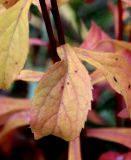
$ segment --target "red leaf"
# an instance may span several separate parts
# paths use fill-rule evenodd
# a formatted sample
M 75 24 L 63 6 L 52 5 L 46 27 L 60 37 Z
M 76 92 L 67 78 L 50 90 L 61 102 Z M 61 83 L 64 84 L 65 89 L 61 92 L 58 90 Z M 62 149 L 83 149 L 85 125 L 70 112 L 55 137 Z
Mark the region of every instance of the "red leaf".
M 131 158 L 131 152 L 123 153 L 123 154 L 118 152 L 110 151 L 105 153 L 104 153 L 100 156 L 99 160 L 130 160 Z
M 130 118 L 128 113 L 127 108 L 125 108 L 118 113 L 118 117 L 123 118 Z
M 102 155 L 100 156 L 99 160 L 119 160 L 119 159 L 121 160 L 124 160 L 124 156 L 117 152 L 110 151 L 102 154 Z M 120 159 L 121 158 L 121 159 Z
M 125 154 L 124 159 L 125 160 L 131 160 L 131 152 L 129 152 Z
M 102 30 L 100 27 L 95 24 L 95 22 L 92 22 L 91 25 L 91 27 L 88 33 L 87 37 L 81 45 L 80 47 L 86 49 L 90 49 L 100 51 L 106 51 L 108 52 L 114 50 L 114 46 L 110 43 L 109 45 L 109 43 L 102 45 L 97 46 L 101 41 L 110 40 L 112 39 L 103 31 Z

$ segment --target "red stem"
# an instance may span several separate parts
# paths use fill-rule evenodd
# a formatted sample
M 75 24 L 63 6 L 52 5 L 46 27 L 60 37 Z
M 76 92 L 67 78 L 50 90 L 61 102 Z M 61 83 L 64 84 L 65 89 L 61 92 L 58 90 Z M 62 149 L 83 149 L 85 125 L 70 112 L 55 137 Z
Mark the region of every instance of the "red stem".
M 122 18 L 123 16 L 123 12 L 122 1 L 120 0 L 118 0 L 118 34 L 117 38 L 118 40 L 122 40 L 123 38 L 123 22 Z
M 55 0 L 51 0 L 51 4 L 52 8 L 51 10 L 54 18 L 55 24 L 57 31 L 59 43 L 59 45 L 61 45 L 65 44 L 64 34 L 62 26 L 59 12 L 57 4 L 57 1 Z
M 47 31 L 50 43 L 51 55 L 53 62 L 56 62 L 60 60 L 57 53 L 57 49 L 55 48 L 57 48 L 57 44 L 54 36 L 51 24 L 48 12 L 46 5 L 45 0 L 39 0 L 42 12 L 43 18 L 44 19 Z

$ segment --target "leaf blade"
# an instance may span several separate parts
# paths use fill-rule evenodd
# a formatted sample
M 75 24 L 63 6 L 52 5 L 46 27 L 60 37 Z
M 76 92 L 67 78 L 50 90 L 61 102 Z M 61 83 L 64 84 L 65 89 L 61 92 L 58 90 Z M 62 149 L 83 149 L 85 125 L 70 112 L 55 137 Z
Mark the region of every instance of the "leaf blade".
M 64 55 L 65 53 L 65 59 L 57 63 L 45 74 L 43 78 L 40 82 L 37 89 L 33 102 L 34 106 L 31 110 L 31 127 L 35 137 L 37 139 L 50 134 L 60 137 L 68 141 L 72 140 L 79 136 L 80 131 L 84 127 L 84 123 L 87 117 L 87 113 L 91 106 L 92 94 L 91 89 L 92 91 L 91 81 L 87 71 L 86 70 L 79 60 L 74 51 L 69 45 L 65 45 L 58 49 L 58 52 L 60 52 Z M 86 87 L 87 84 L 89 87 L 89 91 Z M 77 125 L 74 125 L 74 121 L 75 123 Z
M 3 45 L 0 49 L 0 60 L 1 58 L 0 67 L 0 88 L 4 89 L 8 89 L 13 81 L 17 76 L 20 71 L 23 67 L 26 59 L 27 58 L 28 50 L 29 39 L 28 36 L 28 12 L 31 2 L 31 0 L 21 0 L 12 7 L 7 10 L 3 11 L 5 12 L 0 13 L 0 41 Z M 8 18 L 8 22 L 7 20 Z

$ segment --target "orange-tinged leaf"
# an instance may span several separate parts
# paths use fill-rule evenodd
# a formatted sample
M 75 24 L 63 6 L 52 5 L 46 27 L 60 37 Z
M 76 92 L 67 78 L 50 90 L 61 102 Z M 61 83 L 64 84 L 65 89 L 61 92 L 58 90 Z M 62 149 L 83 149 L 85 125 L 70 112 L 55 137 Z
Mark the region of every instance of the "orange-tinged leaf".
M 18 112 L 20 112 L 25 110 L 29 110 L 29 109 L 31 106 L 31 101 L 27 99 L 20 99 L 10 98 L 4 97 L 0 97 L 0 124 L 4 124 L 10 116 Z
M 131 77 L 130 70 L 131 66 L 124 56 L 125 55 L 116 52 L 116 53 L 97 52 L 95 52 L 78 48 L 75 50 L 81 60 L 84 60 L 90 63 L 100 70 L 112 87 L 114 89 L 124 97 L 126 105 L 130 115 L 131 117 L 131 106 L 130 102 L 131 96 Z M 119 45 L 121 45 L 120 43 Z
M 4 3 L 6 1 L 4 0 L 0 0 L 0 4 Z
M 31 70 L 22 70 L 16 79 L 17 80 L 30 81 L 35 82 L 36 81 L 40 81 L 41 77 L 42 78 L 44 74 L 44 72 L 35 71 Z
M 10 116 L 14 114 L 25 110 L 29 110 L 29 109 L 31 106 L 31 101 L 27 99 L 20 99 L 10 98 L 4 97 L 0 97 L 0 125 L 5 123 Z
M 0 133 L 0 137 L 1 139 L 4 135 L 5 136 L 13 130 L 23 126 L 29 125 L 30 118 L 29 113 L 27 110 L 24 111 L 16 113 L 13 115 L 9 117 L 9 118 L 2 129 Z
M 68 160 L 82 160 L 81 155 L 80 139 L 78 136 L 77 138 L 72 141 L 69 142 L 68 158 Z
M 64 59 L 63 60 L 53 65 L 45 74 L 41 80 L 36 91 L 33 101 L 33 107 L 31 110 L 31 128 L 33 132 L 36 140 L 44 136 L 51 134 L 62 138 L 69 141 L 74 139 L 79 136 L 81 130 L 84 126 L 84 123 L 87 117 L 87 113 L 91 106 L 92 94 L 92 88 L 90 78 L 87 71 L 83 65 L 79 60 L 73 49 L 67 44 L 57 49 L 59 53 Z
M 86 136 L 89 137 L 99 138 L 105 140 L 114 142 L 119 143 L 128 147 L 131 148 L 131 129 L 129 128 L 108 128 L 104 129 L 106 128 L 103 128 L 99 129 L 88 129 L 86 132 Z
M 6 8 L 10 8 L 11 7 L 19 1 L 17 0 L 5 0 L 3 4 L 5 7 Z

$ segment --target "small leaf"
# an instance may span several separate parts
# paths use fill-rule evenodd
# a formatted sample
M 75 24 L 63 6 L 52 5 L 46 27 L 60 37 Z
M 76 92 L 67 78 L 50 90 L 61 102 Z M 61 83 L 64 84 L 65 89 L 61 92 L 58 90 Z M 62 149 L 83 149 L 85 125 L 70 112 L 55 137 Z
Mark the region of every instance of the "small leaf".
M 48 45 L 48 42 L 42 40 L 37 38 L 30 38 L 30 45 L 42 46 L 47 47 L 48 47 L 49 43 Z M 36 23 L 36 22 L 35 21 L 35 23 Z
M 31 128 L 33 132 L 36 140 L 37 139 L 50 134 L 57 136 L 69 141 L 74 139 L 79 136 L 81 130 L 84 126 L 85 121 L 87 117 L 88 110 L 91 108 L 92 92 L 92 88 L 90 78 L 87 71 L 83 65 L 79 60 L 74 51 L 69 45 L 65 45 L 58 49 L 59 54 L 65 59 L 53 65 L 45 74 L 41 80 L 36 91 L 35 96 L 33 100 L 33 107 L 31 110 Z
M 108 128 L 104 129 L 106 128 L 103 128 L 99 129 L 88 129 L 86 132 L 86 136 L 88 137 L 92 137 L 101 139 L 114 142 L 119 143 L 128 147 L 131 148 L 131 129 L 129 128 Z
M 17 3 L 12 7 L 8 9 L 1 13 L 0 14 L 0 40 L 1 44 L 3 44 L 0 48 L 0 60 L 1 58 L 0 65 L 0 88 L 5 89 L 9 88 L 14 79 L 16 78 L 20 71 L 23 67 L 25 63 L 27 57 L 28 51 L 29 40 L 28 29 L 28 11 L 32 0 L 19 0 L 19 2 Z
M 39 80 L 43 77 L 44 73 L 44 72 L 35 71 L 31 70 L 22 70 L 16 79 L 17 80 L 19 80 L 28 81 L 26 82 L 30 81 L 34 82 L 37 81 L 41 81 Z

